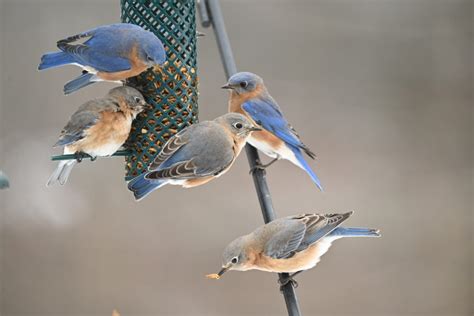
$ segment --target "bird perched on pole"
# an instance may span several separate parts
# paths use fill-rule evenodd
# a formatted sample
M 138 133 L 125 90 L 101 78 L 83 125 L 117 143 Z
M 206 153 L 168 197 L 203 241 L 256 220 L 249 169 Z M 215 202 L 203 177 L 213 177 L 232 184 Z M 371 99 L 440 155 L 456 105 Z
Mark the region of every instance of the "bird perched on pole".
M 229 101 L 229 111 L 244 114 L 258 125 L 264 130 L 252 134 L 248 141 L 251 145 L 258 149 L 273 159 L 269 164 L 257 166 L 262 169 L 266 168 L 279 159 L 286 159 L 304 170 L 310 177 L 320 190 L 323 190 L 319 179 L 305 160 L 302 152 L 306 153 L 310 158 L 315 159 L 316 155 L 301 141 L 299 136 L 284 116 L 279 106 L 269 93 L 264 84 L 263 79 L 255 74 L 248 72 L 240 72 L 230 77 L 226 85 L 222 86 L 223 89 L 228 89 L 231 91 Z
M 188 188 L 204 184 L 218 177 L 227 172 L 241 151 L 247 139 L 252 132 L 261 130 L 243 115 L 235 113 L 229 113 L 210 121 L 204 121 L 185 128 L 169 139 L 157 156 L 148 167 L 148 171 L 129 181 L 128 187 L 134 194 L 136 200 L 141 200 L 153 191 L 167 184 L 178 185 Z
M 230 270 L 245 271 L 254 269 L 263 271 L 281 273 L 293 273 L 286 281 L 291 281 L 296 274 L 314 267 L 320 260 L 321 256 L 327 252 L 333 241 L 346 237 L 380 237 L 379 230 L 364 228 L 347 228 L 338 226 L 353 214 L 353 211 L 342 214 L 308 214 L 286 217 L 274 220 L 258 228 L 254 232 L 236 239 L 225 248 L 223 255 L 223 267 L 217 274 L 211 274 L 206 277 L 217 279 L 221 277 L 225 272 Z
M 64 154 L 74 154 L 85 153 L 93 158 L 109 156 L 113 154 L 124 144 L 128 137 L 131 129 L 132 122 L 140 112 L 144 110 L 146 103 L 141 93 L 134 88 L 127 86 L 113 88 L 104 98 L 91 100 L 80 106 L 78 110 L 72 115 L 69 121 L 62 131 L 58 141 L 53 147 L 64 147 Z M 56 169 L 49 178 L 47 185 L 49 186 L 56 183 L 65 184 L 69 176 L 72 169 L 80 160 L 66 160 L 60 161 Z
M 162 65 L 166 60 L 166 54 L 163 44 L 156 35 L 136 25 L 124 23 L 118 23 L 99 27 L 58 41 L 57 46 L 61 51 L 47 53 L 42 56 L 38 70 L 46 69 L 68 65 L 76 65 L 83 69 L 82 75 L 64 85 L 64 93 L 69 94 L 84 87 L 99 81 L 110 81 L 115 82 L 138 75 L 147 69 L 156 65 Z

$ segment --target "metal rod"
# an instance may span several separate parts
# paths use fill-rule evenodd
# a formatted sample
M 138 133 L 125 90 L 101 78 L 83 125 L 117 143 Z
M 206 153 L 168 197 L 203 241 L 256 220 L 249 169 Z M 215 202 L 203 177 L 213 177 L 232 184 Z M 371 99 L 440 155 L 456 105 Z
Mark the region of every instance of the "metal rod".
M 207 28 L 208 27 L 211 25 L 211 21 L 210 21 L 208 12 L 207 5 L 205 0 L 197 0 L 197 5 L 198 11 L 200 18 L 202 26 Z
M 91 159 L 91 161 L 96 159 L 85 153 L 78 153 L 76 154 L 71 154 L 52 156 L 51 159 L 52 161 L 65 160 L 85 159 Z M 116 156 L 128 156 L 132 154 L 133 153 L 129 150 L 119 150 L 109 157 Z
M 237 68 L 234 59 L 229 39 L 225 27 L 224 21 L 219 2 L 218 0 L 201 0 L 207 3 L 208 15 L 212 25 L 227 78 L 237 72 Z M 255 168 L 260 162 L 259 154 L 255 148 L 248 144 L 245 147 L 250 168 L 252 171 L 253 179 L 265 224 L 275 219 L 276 217 L 273 207 L 271 196 L 266 180 L 266 174 L 265 170 Z M 297 316 L 301 315 L 294 287 L 292 282 L 288 282 L 282 288 L 282 292 L 284 296 L 289 316 Z M 288 277 L 288 273 L 281 273 L 279 276 L 280 281 Z M 202 23 L 203 27 L 207 27 L 208 23 Z

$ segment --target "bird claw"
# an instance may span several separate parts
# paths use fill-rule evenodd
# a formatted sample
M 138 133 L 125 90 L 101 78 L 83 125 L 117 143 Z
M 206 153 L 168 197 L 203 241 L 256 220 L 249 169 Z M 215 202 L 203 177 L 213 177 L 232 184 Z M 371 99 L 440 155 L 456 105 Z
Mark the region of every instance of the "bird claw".
M 278 283 L 280 284 L 280 290 L 282 293 L 284 288 L 289 282 L 293 288 L 297 288 L 298 287 L 298 283 L 295 279 L 294 281 L 294 277 L 304 271 L 302 270 L 294 273 L 290 274 L 287 276 L 282 277 L 278 279 Z
M 258 160 L 256 165 L 252 168 L 250 169 L 249 174 L 253 174 L 258 170 L 264 171 L 267 168 L 279 159 L 280 158 L 274 158 L 274 159 L 269 162 L 270 163 L 264 164 L 263 164 Z
M 82 162 L 83 158 L 83 157 L 80 152 L 76 152 L 74 155 L 77 162 L 80 163 Z
M 297 281 L 293 279 L 292 275 L 291 275 L 287 277 L 282 280 L 280 279 L 279 278 L 278 282 L 280 286 L 280 292 L 283 292 L 286 285 L 290 283 L 293 288 L 297 288 L 298 287 L 298 283 Z
M 250 169 L 249 173 L 250 175 L 254 174 L 257 170 L 265 171 L 265 166 L 261 164 L 258 164 L 256 165 Z

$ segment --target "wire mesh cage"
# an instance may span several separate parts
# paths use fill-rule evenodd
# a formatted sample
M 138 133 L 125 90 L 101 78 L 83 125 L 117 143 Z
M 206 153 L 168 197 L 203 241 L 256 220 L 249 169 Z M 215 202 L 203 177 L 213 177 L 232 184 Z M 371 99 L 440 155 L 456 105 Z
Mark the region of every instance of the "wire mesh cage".
M 136 24 L 156 34 L 164 44 L 167 54 L 167 62 L 160 68 L 149 69 L 138 76 L 128 79 L 126 83 L 140 89 L 150 107 L 140 114 L 134 122 L 128 142 L 132 154 L 126 156 L 126 180 L 130 180 L 145 171 L 148 165 L 160 151 L 161 148 L 169 138 L 182 129 L 198 121 L 198 89 L 196 37 L 195 4 L 194 0 L 121 0 L 121 16 L 122 22 Z

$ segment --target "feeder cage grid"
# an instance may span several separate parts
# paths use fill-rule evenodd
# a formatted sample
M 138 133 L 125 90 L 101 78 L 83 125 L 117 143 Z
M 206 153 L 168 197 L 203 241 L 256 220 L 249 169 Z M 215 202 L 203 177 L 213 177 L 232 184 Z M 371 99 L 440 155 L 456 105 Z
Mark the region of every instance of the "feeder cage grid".
M 198 121 L 198 93 L 197 88 L 198 80 L 196 62 L 197 55 L 196 48 L 196 35 L 195 4 L 194 0 L 177 0 L 169 1 L 147 0 L 121 0 L 121 22 L 136 24 L 154 33 L 164 44 L 167 55 L 167 62 L 161 67 L 151 68 L 136 77 L 127 80 L 128 85 L 137 87 L 143 94 L 150 107 L 137 116 L 133 124 L 128 143 L 132 154 L 125 157 L 126 163 L 126 180 L 130 180 L 144 172 L 150 163 L 160 151 L 169 138 L 184 128 Z

